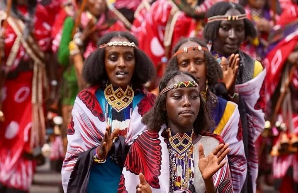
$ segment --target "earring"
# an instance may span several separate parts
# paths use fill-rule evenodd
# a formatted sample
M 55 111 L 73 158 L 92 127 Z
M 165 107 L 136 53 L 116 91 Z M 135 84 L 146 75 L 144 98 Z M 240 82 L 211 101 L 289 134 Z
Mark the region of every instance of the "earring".
M 206 102 L 207 95 L 208 85 L 208 81 L 206 78 L 205 87 L 205 91 L 201 91 L 201 93 L 200 91 L 201 95 L 205 100 Z

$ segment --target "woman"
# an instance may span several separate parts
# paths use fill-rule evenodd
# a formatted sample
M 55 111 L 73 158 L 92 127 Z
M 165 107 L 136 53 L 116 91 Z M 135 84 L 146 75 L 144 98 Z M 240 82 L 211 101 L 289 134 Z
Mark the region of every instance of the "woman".
M 141 42 L 141 49 L 151 58 L 157 69 L 158 80 L 150 86 L 156 89 L 154 92 L 158 95 L 156 88 L 160 79 L 163 75 L 165 71 L 167 63 L 170 58 L 173 47 L 178 40 L 183 37 L 202 37 L 203 27 L 205 23 L 205 14 L 209 7 L 218 0 L 156 0 L 151 6 L 142 24 L 141 23 L 142 29 L 138 30 L 137 33 L 133 32 Z
M 97 47 L 98 40 L 105 34 L 112 31 L 120 31 L 127 30 L 123 24 L 108 8 L 105 0 L 86 0 L 84 11 L 80 14 L 77 9 L 75 16 L 67 16 L 64 22 L 62 32 L 61 38 L 57 55 L 59 63 L 64 67 L 64 72 L 62 76 L 61 90 L 62 100 L 62 114 L 64 122 L 62 128 L 65 132 L 69 123 L 71 118 L 71 112 L 76 96 L 80 90 L 82 90 L 86 85 L 82 78 L 82 70 L 84 61 Z M 72 9 L 76 9 L 75 5 Z M 81 20 L 78 20 L 79 16 Z M 79 21 L 79 24 L 75 23 Z M 66 132 L 62 133 L 66 135 Z
M 230 151 L 228 155 L 229 167 L 231 171 L 234 192 L 240 193 L 245 180 L 247 171 L 247 162 L 244 150 L 244 145 L 242 139 L 242 129 L 239 123 L 239 112 L 236 104 L 215 95 L 212 91 L 219 93 L 222 93 L 224 86 L 217 81 L 222 79 L 222 71 L 219 64 L 208 50 L 205 44 L 196 38 L 184 38 L 175 45 L 172 58 L 171 58 L 167 67 L 167 72 L 174 70 L 186 71 L 194 75 L 198 79 L 200 86 L 200 93 L 206 102 L 211 114 L 211 117 L 215 124 L 210 128 L 210 132 L 221 136 L 224 140 L 224 142 L 229 144 Z
M 144 182 L 143 175 L 148 184 L 148 188 L 146 192 L 182 192 L 186 191 L 193 192 L 232 192 L 232 183 L 227 162 L 223 160 L 228 152 L 228 145 L 220 144 L 219 140 L 213 136 L 203 135 L 208 130 L 211 123 L 208 119 L 205 104 L 200 94 L 198 87 L 198 80 L 193 76 L 187 72 L 173 71 L 166 74 L 161 81 L 159 87 L 160 93 L 155 104 L 151 110 L 143 117 L 142 122 L 146 124 L 148 129 L 134 141 L 126 160 L 119 188 L 119 192 L 142 192 Z M 141 184 L 139 184 L 139 173 L 141 180 Z
M 203 32 L 205 39 L 211 46 L 211 53 L 217 58 L 223 57 L 222 67 L 232 73 L 231 79 L 226 80 L 224 79 L 228 95 L 228 99 L 235 101 L 238 105 L 243 131 L 243 137 L 245 153 L 248 163 L 248 170 L 246 182 L 243 191 L 254 192 L 256 189 L 256 180 L 258 171 L 257 156 L 255 145 L 256 140 L 264 128 L 265 121 L 264 118 L 264 110 L 265 104 L 263 83 L 266 72 L 261 63 L 251 57 L 240 50 L 240 46 L 245 39 L 250 37 L 255 39 L 256 31 L 251 21 L 246 18 L 245 11 L 241 5 L 229 2 L 221 2 L 212 6 L 207 13 L 208 22 Z M 228 58 L 227 64 L 223 62 Z M 223 72 L 225 77 L 227 74 Z
M 154 95 L 144 92 L 143 85 L 155 75 L 154 67 L 151 61 L 142 51 L 137 48 L 138 44 L 136 38 L 127 32 L 112 32 L 103 36 L 100 40 L 100 47 L 87 58 L 84 65 L 83 74 L 85 81 L 91 85 L 79 93 L 76 99 L 72 112 L 72 118 L 68 128 L 68 147 L 62 170 L 62 181 L 65 192 L 78 192 L 82 191 L 102 193 L 116 192 L 117 190 L 124 161 L 126 157 L 128 147 L 134 138 L 138 136 L 145 128 L 145 125 L 141 123 L 141 119 L 153 104 L 155 99 Z

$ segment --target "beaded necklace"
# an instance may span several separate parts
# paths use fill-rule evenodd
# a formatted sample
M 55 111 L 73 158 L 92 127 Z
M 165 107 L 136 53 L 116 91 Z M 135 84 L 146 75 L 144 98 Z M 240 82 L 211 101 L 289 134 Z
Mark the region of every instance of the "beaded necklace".
M 171 131 L 169 127 L 167 130 L 169 137 L 167 145 L 169 151 L 169 155 L 170 183 L 170 192 L 172 192 L 180 190 L 184 190 L 189 191 L 189 187 L 193 185 L 194 177 L 194 165 L 193 148 L 193 144 L 192 140 L 194 132 L 181 134 L 178 133 L 174 134 Z

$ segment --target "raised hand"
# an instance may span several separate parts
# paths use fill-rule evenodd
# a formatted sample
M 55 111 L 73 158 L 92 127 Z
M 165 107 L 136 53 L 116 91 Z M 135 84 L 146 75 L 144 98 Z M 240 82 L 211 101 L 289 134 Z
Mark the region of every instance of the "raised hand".
M 140 184 L 139 183 L 136 187 L 136 192 L 139 193 L 152 193 L 151 187 L 150 186 L 145 179 L 144 175 L 141 173 L 139 174 Z
M 229 152 L 228 145 L 229 144 L 221 144 L 212 151 L 209 155 L 205 156 L 204 153 L 203 145 L 201 143 L 199 146 L 199 161 L 198 166 L 204 180 L 210 179 L 219 169 L 225 165 L 226 161 L 227 160 L 223 160 L 228 153 Z
M 222 57 L 221 62 L 220 64 L 222 69 L 223 75 L 223 81 L 229 94 L 231 94 L 231 96 L 234 92 L 235 83 L 238 70 L 239 66 L 240 59 L 239 58 L 239 54 L 232 54 L 227 62 L 226 58 Z
M 114 138 L 116 138 L 117 137 L 119 133 L 119 129 L 115 129 L 112 133 L 111 130 L 111 126 L 107 126 L 106 129 L 104 138 L 101 143 L 99 147 L 97 147 L 97 154 L 100 159 L 105 159 L 112 146 Z

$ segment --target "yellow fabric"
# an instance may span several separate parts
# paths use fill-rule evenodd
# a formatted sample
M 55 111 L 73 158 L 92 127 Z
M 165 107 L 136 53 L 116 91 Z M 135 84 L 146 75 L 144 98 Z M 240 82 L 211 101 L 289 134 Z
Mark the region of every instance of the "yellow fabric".
M 254 69 L 253 78 L 254 78 L 261 72 L 263 71 L 263 67 L 261 63 L 262 62 L 260 62 L 256 60 L 255 61 L 254 65 Z
M 229 103 L 227 102 L 225 110 L 223 115 L 219 123 L 214 132 L 214 134 L 216 134 L 220 135 L 224 127 L 225 126 L 232 115 L 236 107 L 237 106 L 232 103 Z

